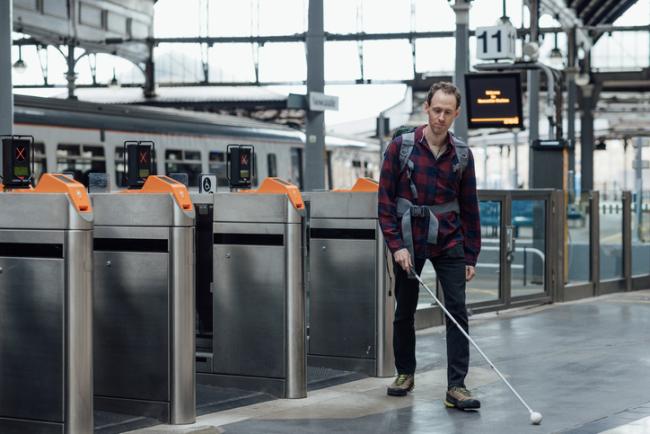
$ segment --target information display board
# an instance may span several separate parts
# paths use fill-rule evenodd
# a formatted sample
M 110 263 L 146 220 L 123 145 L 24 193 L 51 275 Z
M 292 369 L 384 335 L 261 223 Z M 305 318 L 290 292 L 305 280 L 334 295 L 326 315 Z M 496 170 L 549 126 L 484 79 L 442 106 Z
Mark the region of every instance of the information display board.
M 519 73 L 494 73 L 465 74 L 468 128 L 523 128 L 521 80 Z

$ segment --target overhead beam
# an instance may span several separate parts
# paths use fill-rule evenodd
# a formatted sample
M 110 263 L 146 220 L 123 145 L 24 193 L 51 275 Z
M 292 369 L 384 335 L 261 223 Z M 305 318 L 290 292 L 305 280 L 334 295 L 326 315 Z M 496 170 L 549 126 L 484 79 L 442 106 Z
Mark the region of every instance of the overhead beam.
M 601 8 L 599 12 L 595 16 L 593 21 L 597 23 L 611 23 L 623 14 L 627 9 L 634 4 L 638 0 L 625 0 L 618 3 L 613 3 L 617 6 L 609 8 Z
M 210 45 L 226 43 L 257 43 L 263 45 L 267 43 L 306 42 L 305 32 L 291 35 L 247 36 L 219 37 L 179 37 L 136 39 L 108 39 L 101 41 L 83 41 L 98 44 L 152 43 L 158 45 L 163 43 L 186 44 L 206 44 Z M 345 34 L 325 33 L 325 40 L 331 42 L 386 40 L 408 40 L 417 39 L 454 38 L 454 31 L 436 31 L 434 32 L 409 32 L 387 33 L 357 33 Z M 650 32 L 650 25 L 628 26 L 598 25 L 596 26 L 582 26 L 581 29 L 597 32 Z M 49 45 L 35 38 L 21 38 L 13 40 L 13 45 L 19 46 Z M 547 34 L 562 33 L 566 30 L 561 27 L 544 27 L 539 29 L 539 34 Z M 517 29 L 518 38 L 529 34 L 529 29 Z M 469 30 L 469 36 L 475 36 L 475 31 Z

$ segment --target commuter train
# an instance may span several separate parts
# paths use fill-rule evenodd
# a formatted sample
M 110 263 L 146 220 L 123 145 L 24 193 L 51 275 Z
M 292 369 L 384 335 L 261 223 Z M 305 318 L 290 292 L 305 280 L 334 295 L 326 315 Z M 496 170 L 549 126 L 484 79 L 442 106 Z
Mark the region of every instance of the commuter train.
M 107 173 L 112 190 L 123 187 L 124 161 L 123 143 L 127 140 L 152 140 L 155 144 L 155 170 L 160 174 L 187 173 L 190 187 L 197 187 L 200 173 L 216 174 L 219 189 L 227 190 L 226 165 L 226 149 L 229 144 L 254 145 L 256 174 L 253 180 L 254 186 L 268 176 L 276 176 L 289 181 L 302 188 L 304 178 L 303 163 L 305 136 L 301 131 L 280 125 L 261 122 L 247 118 L 170 109 L 121 105 L 113 105 L 19 95 L 15 95 L 14 133 L 34 136 L 34 170 L 36 179 L 44 172 L 72 173 L 77 180 L 87 185 L 89 172 Z M 379 161 L 379 145 L 374 143 L 328 136 L 326 140 L 326 188 L 342 188 L 351 186 L 358 177 L 378 177 Z

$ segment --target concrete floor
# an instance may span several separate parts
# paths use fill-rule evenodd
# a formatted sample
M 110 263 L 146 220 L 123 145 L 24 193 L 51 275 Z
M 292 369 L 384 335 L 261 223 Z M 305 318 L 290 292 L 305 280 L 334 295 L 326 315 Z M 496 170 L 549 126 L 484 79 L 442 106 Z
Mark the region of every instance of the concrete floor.
M 541 412 L 545 418 L 540 426 L 530 426 L 528 413 L 477 352 L 473 351 L 468 385 L 482 401 L 483 408 L 476 413 L 445 409 L 441 401 L 446 387 L 444 330 L 440 327 L 418 332 L 418 367 L 415 392 L 404 398 L 387 397 L 384 390 L 390 379 L 368 378 L 311 392 L 308 398 L 300 400 L 276 400 L 201 416 L 194 427 L 216 427 L 214 432 L 235 433 L 494 433 L 560 433 L 583 434 L 591 433 L 624 434 L 650 432 L 650 290 L 611 295 L 579 301 L 474 317 L 470 324 L 472 336 L 534 410 Z

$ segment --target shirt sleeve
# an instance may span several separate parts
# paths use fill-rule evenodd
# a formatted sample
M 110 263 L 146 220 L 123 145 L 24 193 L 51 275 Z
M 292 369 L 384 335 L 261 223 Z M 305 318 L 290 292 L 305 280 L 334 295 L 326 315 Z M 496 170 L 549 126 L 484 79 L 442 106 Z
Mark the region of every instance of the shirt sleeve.
M 380 175 L 378 199 L 378 219 L 387 245 L 392 253 L 403 248 L 404 248 L 397 212 L 396 201 L 397 187 L 400 175 L 399 150 L 401 143 L 401 136 L 397 136 L 388 146 L 385 152 Z
M 479 208 L 477 192 L 474 157 L 469 149 L 467 167 L 464 169 L 460 185 L 459 201 L 461 225 L 464 237 L 464 249 L 466 264 L 472 266 L 476 265 L 481 246 L 481 232 Z

